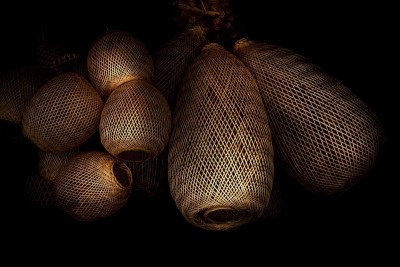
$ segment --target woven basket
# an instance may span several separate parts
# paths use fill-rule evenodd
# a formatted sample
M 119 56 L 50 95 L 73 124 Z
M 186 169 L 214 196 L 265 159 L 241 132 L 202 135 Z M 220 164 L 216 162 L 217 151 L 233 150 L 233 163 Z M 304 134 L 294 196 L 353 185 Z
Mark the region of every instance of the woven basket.
M 44 45 L 39 45 L 37 51 L 37 60 L 40 65 L 44 68 L 52 70 L 58 72 L 62 72 L 72 67 L 79 59 L 79 55 L 75 53 L 66 51 L 64 48 L 54 46 Z
M 128 167 L 122 162 L 103 152 L 86 152 L 73 157 L 61 170 L 58 177 L 54 183 L 54 195 L 56 203 L 70 215 L 78 220 L 85 221 L 90 221 L 105 218 L 113 214 L 125 205 L 131 193 L 132 181 L 132 176 Z
M 259 218 L 267 206 L 270 196 L 274 168 L 273 163 L 273 152 L 267 116 L 255 81 L 244 65 L 233 55 L 214 43 L 205 46 L 186 74 L 177 101 L 174 120 L 174 126 L 170 141 L 168 177 L 171 193 L 179 210 L 190 223 L 201 228 L 213 230 L 226 230 L 238 227 Z
M 30 204 L 34 207 L 48 207 L 54 205 L 53 198 L 53 191 L 52 184 L 39 175 L 34 175 L 26 177 L 26 185 L 25 189 L 27 194 L 27 198 Z
M 359 181 L 370 172 L 377 160 L 384 140 L 382 129 L 377 117 L 364 103 L 345 86 L 315 65 L 311 64 L 307 59 L 288 50 L 267 44 L 253 42 L 243 39 L 237 42 L 235 46 L 236 53 L 249 69 L 258 83 L 265 106 L 270 117 L 270 123 L 277 154 L 291 175 L 309 191 L 319 194 L 334 194 L 343 192 Z
M 154 86 L 161 91 L 167 100 L 171 108 L 174 108 L 176 95 L 185 72 L 189 66 L 200 53 L 202 47 L 206 44 L 205 33 L 201 27 L 195 27 L 181 34 L 169 42 L 160 49 L 154 57 L 154 67 L 155 69 Z
M 71 150 L 63 152 L 55 153 L 40 151 L 39 154 L 39 170 L 40 174 L 43 178 L 49 182 L 54 182 L 57 177 L 60 170 L 71 158 L 79 153 L 79 147 Z
M 37 67 L 30 66 L 12 70 L 4 74 L 0 78 L 0 120 L 2 124 L 1 130 L 5 132 L 3 133 L 9 136 L 16 137 L 21 135 L 21 131 L 20 127 L 24 110 L 27 104 L 41 85 L 45 82 L 47 77 L 41 69 Z
M 161 153 L 168 141 L 171 128 L 171 113 L 167 102 L 160 92 L 150 84 L 144 81 L 138 80 L 134 80 L 126 83 L 117 88 L 110 96 L 106 102 L 101 116 L 100 127 L 100 134 L 101 142 L 106 150 L 112 155 L 126 161 L 141 161 L 154 158 Z
M 133 189 L 145 193 L 149 197 L 155 196 L 159 193 L 162 188 L 163 183 L 166 182 L 167 178 L 168 151 L 165 149 L 162 153 L 153 159 L 141 162 L 125 162 L 131 171 L 132 175 L 135 179 Z
M 87 60 L 88 71 L 93 85 L 100 92 L 103 97 L 108 97 L 115 88 L 128 81 L 140 79 L 152 82 L 154 71 L 153 60 L 146 47 L 142 42 L 133 37 L 130 33 L 122 31 L 109 31 L 95 41 L 89 50 Z
M 79 146 L 93 135 L 98 129 L 103 103 L 102 99 L 90 84 L 82 77 L 75 73 L 64 73 L 52 79 L 39 89 L 37 93 L 31 100 L 26 108 L 23 118 L 23 131 L 26 137 L 32 141 L 37 147 L 46 152 L 61 152 L 69 150 Z

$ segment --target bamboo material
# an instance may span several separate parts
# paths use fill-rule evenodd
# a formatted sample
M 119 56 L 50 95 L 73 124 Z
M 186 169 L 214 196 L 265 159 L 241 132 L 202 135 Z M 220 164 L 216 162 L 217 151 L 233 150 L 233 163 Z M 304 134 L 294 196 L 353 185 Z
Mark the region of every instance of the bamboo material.
M 40 174 L 43 178 L 49 182 L 54 182 L 56 179 L 60 170 L 71 158 L 79 153 L 79 147 L 74 149 L 63 152 L 57 153 L 46 152 L 44 151 L 39 151 L 39 170 Z
M 379 156 L 379 152 L 384 142 L 384 136 L 380 122 L 371 109 L 359 98 L 350 91 L 346 86 L 327 74 L 317 66 L 310 63 L 307 59 L 288 50 L 264 43 L 259 43 L 242 39 L 237 42 L 235 46 L 236 53 L 249 69 L 257 81 L 265 107 L 270 117 L 270 123 L 274 141 L 274 147 L 282 163 L 296 180 L 308 190 L 317 194 L 337 194 L 345 191 L 358 182 L 372 170 Z

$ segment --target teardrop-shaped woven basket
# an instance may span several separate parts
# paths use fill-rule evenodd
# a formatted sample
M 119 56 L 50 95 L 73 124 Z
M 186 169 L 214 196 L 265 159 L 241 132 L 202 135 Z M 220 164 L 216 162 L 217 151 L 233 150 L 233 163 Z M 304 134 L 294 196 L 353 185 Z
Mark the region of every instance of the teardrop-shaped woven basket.
M 195 27 L 179 35 L 174 39 L 170 41 L 159 50 L 154 57 L 154 66 L 155 70 L 154 85 L 166 98 L 171 108 L 174 108 L 176 95 L 185 72 L 190 65 L 199 54 L 202 48 L 206 44 L 205 31 L 200 27 Z
M 8 136 L 14 137 L 21 136 L 21 124 L 23 113 L 28 103 L 42 84 L 46 81 L 47 77 L 43 70 L 38 67 L 30 66 L 19 68 L 7 72 L 0 77 L 0 119 L 2 132 Z
M 83 221 L 89 221 L 96 220 L 108 217 L 115 213 L 124 206 L 131 194 L 132 182 L 132 176 L 128 167 L 122 162 L 103 152 L 86 152 L 75 156 L 63 167 L 54 183 L 54 195 L 56 203 L 75 219 Z
M 112 155 L 126 161 L 141 161 L 151 159 L 160 154 L 168 142 L 171 128 L 171 113 L 167 102 L 163 96 L 157 89 L 147 82 L 140 80 L 135 80 L 123 84 L 114 91 L 106 101 L 101 117 L 100 126 L 100 132 L 101 142 L 105 149 Z
M 34 143 L 40 149 L 47 152 L 63 152 L 77 147 L 87 140 L 98 130 L 101 113 L 103 106 L 103 102 L 100 96 L 90 84 L 81 76 L 75 73 L 69 72 L 58 76 L 52 79 L 42 86 L 29 103 L 24 111 L 23 122 L 23 131 L 26 137 Z
M 26 178 L 26 182 L 25 187 L 27 199 L 30 205 L 34 207 L 49 207 L 54 206 L 53 195 L 53 184 L 47 181 L 39 175 L 32 175 L 27 177 Z
M 57 177 L 60 170 L 71 158 L 79 153 L 79 148 L 75 148 L 64 152 L 55 153 L 40 151 L 39 154 L 39 170 L 40 174 L 43 178 L 49 182 L 54 182 Z
M 188 70 L 184 78 L 175 109 L 174 126 L 170 141 L 168 177 L 171 193 L 179 210 L 190 223 L 201 228 L 213 230 L 229 230 L 258 219 L 268 205 L 273 180 L 273 150 L 267 116 L 255 81 L 245 66 L 233 55 L 217 44 L 213 43 L 205 46 L 199 56 Z
M 121 31 L 108 31 L 96 40 L 89 49 L 87 60 L 87 65 L 90 78 L 93 85 L 100 93 L 104 97 L 108 97 L 112 91 L 125 82 L 138 79 L 152 82 L 154 71 L 153 60 L 146 47 L 141 41 L 133 37 L 129 32 Z
M 376 163 L 384 141 L 384 136 L 381 125 L 378 119 L 367 105 L 344 85 L 317 66 L 310 63 L 307 59 L 288 50 L 264 43 L 259 43 L 241 39 L 235 45 L 236 53 L 249 69 L 257 81 L 266 109 L 270 117 L 270 123 L 274 141 L 274 147 L 283 165 L 294 178 L 309 191 L 319 194 L 337 194 L 347 190 L 353 185 L 357 183 L 370 172 Z

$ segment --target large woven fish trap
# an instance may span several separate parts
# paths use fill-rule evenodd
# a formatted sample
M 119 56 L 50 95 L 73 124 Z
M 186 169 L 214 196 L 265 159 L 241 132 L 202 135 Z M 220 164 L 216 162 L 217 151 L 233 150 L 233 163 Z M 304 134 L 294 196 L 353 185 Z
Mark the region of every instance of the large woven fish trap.
M 168 178 L 172 196 L 178 208 L 186 219 L 195 226 L 212 230 L 226 230 L 238 227 L 259 218 L 267 206 L 270 196 L 274 168 L 273 163 L 273 150 L 267 116 L 255 81 L 245 66 L 233 55 L 217 44 L 213 43 L 205 46 L 201 53 L 188 70 L 184 78 L 177 101 L 169 147 Z
M 43 71 L 38 67 L 28 66 L 26 67 L 18 68 L 7 72 L 0 77 L 0 121 L 3 127 L 1 128 L 5 135 L 16 137 L 21 135 L 21 129 L 20 129 L 23 113 L 27 104 L 34 95 L 40 86 L 45 82 L 47 77 Z
M 116 157 L 126 161 L 141 161 L 151 159 L 160 154 L 168 142 L 171 129 L 171 113 L 167 102 L 163 96 L 157 89 L 147 82 L 140 80 L 135 80 L 126 83 L 117 88 L 110 96 L 107 100 L 101 116 L 100 127 L 100 134 L 101 142 L 105 149 L 111 154 Z
M 155 196 L 160 193 L 163 188 L 163 185 L 166 185 L 167 181 L 168 157 L 168 152 L 166 148 L 162 153 L 153 159 L 145 161 L 139 162 L 125 162 L 130 169 L 134 180 L 133 190 L 141 192 L 145 194 L 146 196 L 151 197 Z
M 26 178 L 25 190 L 28 202 L 32 207 L 39 207 L 41 208 L 54 206 L 53 195 L 53 184 L 47 181 L 39 175 L 31 175 Z
M 26 137 L 34 143 L 40 149 L 47 152 L 61 152 L 69 150 L 79 146 L 87 140 L 98 130 L 101 113 L 103 106 L 103 102 L 100 96 L 90 84 L 81 76 L 75 73 L 64 73 L 52 79 L 42 86 L 29 103 L 24 111 L 23 122 L 23 131 Z
M 152 82 L 154 71 L 153 60 L 146 47 L 141 41 L 133 37 L 130 33 L 122 31 L 108 31 L 96 40 L 94 42 L 90 48 L 88 53 L 87 62 L 88 72 L 94 87 L 100 92 L 103 97 L 108 97 L 112 91 L 125 82 L 138 79 Z
M 179 35 L 174 39 L 167 43 L 158 51 L 154 57 L 154 61 L 155 75 L 153 84 L 154 84 L 156 88 L 160 90 L 167 100 L 172 110 L 174 108 L 175 104 L 176 95 L 185 72 L 190 65 L 199 54 L 202 48 L 206 43 L 205 32 L 202 28 L 197 26 Z
M 274 141 L 274 147 L 282 163 L 293 177 L 309 191 L 320 194 L 331 194 L 340 193 L 350 188 L 350 186 L 358 182 L 371 171 L 378 158 L 379 151 L 384 141 L 384 136 L 379 120 L 363 101 L 356 96 L 344 85 L 334 78 L 328 75 L 317 66 L 310 63 L 307 59 L 288 50 L 267 44 L 253 42 L 243 39 L 237 42 L 235 46 L 236 53 L 249 69 L 257 81 L 266 109 L 270 117 L 270 123 Z
M 39 172 L 42 177 L 49 182 L 54 182 L 57 177 L 60 170 L 71 158 L 79 153 L 79 148 L 75 148 L 64 152 L 55 153 L 39 151 Z
M 120 208 L 124 206 L 131 194 L 132 182 L 132 176 L 128 167 L 122 162 L 103 152 L 86 152 L 73 157 L 61 170 L 58 177 L 54 183 L 54 195 L 56 204 L 65 210 L 70 215 L 78 220 L 85 221 L 90 221 L 105 218 L 117 212 Z

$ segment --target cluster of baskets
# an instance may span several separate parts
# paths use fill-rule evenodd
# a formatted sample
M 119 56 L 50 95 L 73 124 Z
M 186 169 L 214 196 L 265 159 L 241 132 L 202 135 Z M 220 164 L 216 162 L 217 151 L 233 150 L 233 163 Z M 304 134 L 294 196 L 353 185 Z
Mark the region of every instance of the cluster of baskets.
M 178 209 L 187 221 L 196 226 L 212 230 L 229 230 L 263 218 L 275 216 L 281 207 L 279 190 L 274 175 L 275 163 L 281 164 L 298 183 L 312 193 L 323 195 L 341 194 L 359 181 L 373 169 L 384 141 L 382 127 L 373 112 L 344 85 L 304 58 L 288 50 L 268 44 L 241 39 L 237 41 L 231 50 L 216 43 L 208 43 L 203 27 L 194 26 L 164 45 L 156 54 L 151 55 L 144 44 L 130 33 L 123 31 L 108 31 L 94 41 L 83 64 L 71 63 L 76 57 L 69 55 L 54 59 L 47 66 L 57 66 L 58 72 L 51 77 L 38 68 L 32 67 L 16 70 L 3 75 L 0 82 L 0 119 L 10 123 L 38 148 L 40 176 L 30 177 L 29 182 L 30 189 L 43 195 L 31 198 L 48 205 L 49 199 L 76 219 L 86 221 L 101 219 L 116 213 L 129 199 L 133 189 L 143 190 L 150 195 L 156 194 L 167 172 L 169 189 Z M 99 134 L 101 146 L 94 149 L 86 143 Z M 58 68 L 62 62 L 67 62 L 69 68 Z

